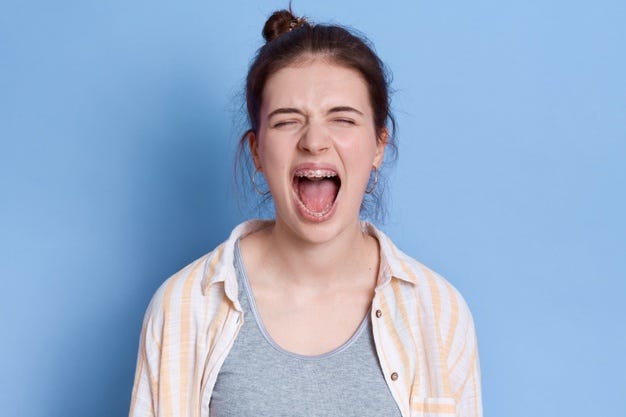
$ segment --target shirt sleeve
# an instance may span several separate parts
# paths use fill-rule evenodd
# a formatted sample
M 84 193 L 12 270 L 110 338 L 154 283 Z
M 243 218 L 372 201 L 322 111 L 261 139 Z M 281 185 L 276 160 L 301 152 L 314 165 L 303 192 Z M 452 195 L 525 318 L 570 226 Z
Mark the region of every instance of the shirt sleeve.
M 448 360 L 450 388 L 457 404 L 457 417 L 482 417 L 481 377 L 477 341 L 474 323 L 471 313 L 466 303 L 460 294 L 454 291 L 458 308 L 458 324 L 449 351 Z
M 134 382 L 131 398 L 129 417 L 156 417 L 159 400 L 159 381 L 161 336 L 162 334 L 163 314 L 156 294 L 149 305 L 144 317 L 140 338 Z

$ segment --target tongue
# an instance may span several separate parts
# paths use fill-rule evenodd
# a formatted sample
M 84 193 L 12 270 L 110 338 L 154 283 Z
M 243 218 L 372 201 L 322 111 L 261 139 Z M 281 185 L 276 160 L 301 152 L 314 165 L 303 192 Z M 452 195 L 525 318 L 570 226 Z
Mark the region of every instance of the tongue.
M 309 180 L 303 177 L 299 182 L 298 189 L 300 198 L 302 202 L 310 211 L 319 213 L 322 212 L 332 205 L 338 190 L 337 184 L 331 179 Z

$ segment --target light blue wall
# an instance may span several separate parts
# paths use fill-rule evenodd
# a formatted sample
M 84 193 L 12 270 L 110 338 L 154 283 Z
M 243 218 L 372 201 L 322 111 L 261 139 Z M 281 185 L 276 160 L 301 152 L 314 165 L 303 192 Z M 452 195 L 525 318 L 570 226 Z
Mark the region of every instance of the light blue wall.
M 293 7 L 317 20 L 350 24 L 368 34 L 394 73 L 394 106 L 399 124 L 400 158 L 391 178 L 391 214 L 384 228 L 404 250 L 444 275 L 463 292 L 473 311 L 479 336 L 486 416 L 625 416 L 626 410 L 626 4 L 622 1 L 497 1 L 451 2 L 298 0 Z M 123 416 L 127 413 L 142 315 L 152 293 L 165 278 L 215 246 L 244 215 L 237 211 L 232 184 L 232 152 L 239 132 L 239 96 L 248 61 L 261 42 L 260 29 L 268 13 L 288 1 L 104 1 L 4 1 L 0 5 L 0 219 L 1 327 L 0 414 L 8 416 L 85 417 Z

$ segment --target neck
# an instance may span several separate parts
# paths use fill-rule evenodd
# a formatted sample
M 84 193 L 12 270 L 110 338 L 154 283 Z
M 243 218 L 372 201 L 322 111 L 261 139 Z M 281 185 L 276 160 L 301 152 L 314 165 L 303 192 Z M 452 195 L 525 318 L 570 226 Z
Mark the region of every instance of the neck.
M 353 276 L 364 268 L 375 268 L 377 264 L 377 246 L 374 238 L 363 232 L 358 219 L 332 239 L 320 243 L 304 240 L 289 231 L 284 224 L 277 222 L 267 230 L 264 240 L 263 259 L 267 260 L 277 279 L 302 286 L 321 287 L 327 288 L 345 283 L 343 278 Z

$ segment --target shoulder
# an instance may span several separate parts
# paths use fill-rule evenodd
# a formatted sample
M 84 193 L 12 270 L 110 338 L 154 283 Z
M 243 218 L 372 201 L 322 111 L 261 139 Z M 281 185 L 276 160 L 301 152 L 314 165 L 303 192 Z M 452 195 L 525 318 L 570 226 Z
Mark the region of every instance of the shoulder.
M 165 280 L 158 288 L 153 295 L 146 312 L 146 318 L 155 321 L 170 320 L 176 317 L 180 317 L 183 309 L 185 308 L 193 310 L 197 307 L 201 305 L 206 294 L 205 285 L 212 277 L 210 264 L 220 255 L 223 243 L 215 249 L 192 262 Z
M 395 245 L 390 238 L 381 232 L 377 231 L 379 241 L 381 245 L 381 253 L 389 273 L 396 282 L 400 281 L 399 287 L 416 299 L 416 304 L 423 314 L 428 316 L 442 325 L 462 319 L 463 321 L 471 320 L 471 314 L 466 301 L 459 291 L 450 281 L 434 270 L 412 257 L 406 254 Z
M 409 268 L 412 273 L 419 292 L 422 296 L 430 299 L 432 303 L 456 301 L 465 303 L 463 297 L 457 288 L 451 282 L 436 271 L 410 256 L 400 251 L 399 259 Z
M 466 301 L 457 288 L 437 272 L 396 248 L 389 246 L 390 251 L 388 260 L 393 276 L 390 285 L 402 300 L 405 306 L 412 306 L 409 320 L 421 328 L 424 339 L 430 341 L 427 345 L 435 348 L 444 353 L 450 361 L 447 365 L 454 369 L 454 363 L 458 363 L 462 354 L 473 355 L 476 350 L 476 338 L 473 317 Z M 457 366 L 457 371 L 464 369 L 472 364 Z M 389 240 L 388 245 L 394 245 Z
M 164 281 L 155 292 L 151 300 L 146 314 L 146 318 L 150 317 L 154 320 L 166 318 L 170 320 L 177 320 L 189 316 L 204 314 L 222 301 L 226 297 L 230 297 L 234 303 L 237 297 L 236 278 L 234 266 L 234 250 L 237 240 L 243 236 L 265 226 L 267 222 L 252 220 L 242 223 L 235 227 L 227 239 L 210 252 L 192 262 Z

